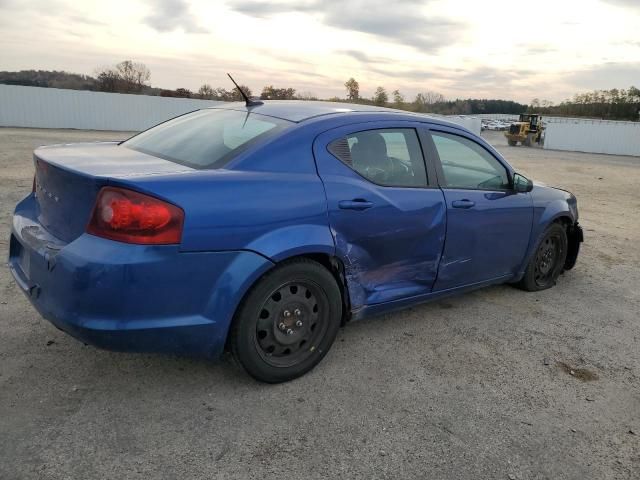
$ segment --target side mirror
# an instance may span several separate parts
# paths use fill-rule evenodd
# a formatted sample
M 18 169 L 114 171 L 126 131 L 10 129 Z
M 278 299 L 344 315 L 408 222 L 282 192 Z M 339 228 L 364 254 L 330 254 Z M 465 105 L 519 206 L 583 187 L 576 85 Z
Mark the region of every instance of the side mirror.
M 520 174 L 516 173 L 513 177 L 513 190 L 519 193 L 524 193 L 531 192 L 533 188 L 533 182 L 527 178 Z

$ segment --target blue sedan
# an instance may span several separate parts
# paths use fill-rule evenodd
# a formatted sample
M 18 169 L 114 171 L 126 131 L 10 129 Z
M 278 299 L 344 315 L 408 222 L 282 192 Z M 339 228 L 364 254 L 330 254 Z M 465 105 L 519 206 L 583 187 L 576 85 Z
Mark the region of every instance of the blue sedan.
M 495 149 L 468 130 L 439 118 L 367 106 L 334 103 L 273 101 L 262 104 L 233 104 L 192 112 L 161 124 L 120 143 L 94 143 L 41 147 L 34 151 L 35 175 L 33 192 L 16 206 L 12 227 L 9 264 L 15 280 L 41 315 L 59 328 L 86 343 L 113 350 L 159 352 L 214 357 L 229 348 L 250 375 L 267 383 L 295 379 L 317 365 L 328 351 L 343 323 L 494 284 L 512 283 L 530 292 L 552 287 L 561 273 L 574 267 L 582 238 L 575 196 L 565 191 L 535 184 L 515 171 Z

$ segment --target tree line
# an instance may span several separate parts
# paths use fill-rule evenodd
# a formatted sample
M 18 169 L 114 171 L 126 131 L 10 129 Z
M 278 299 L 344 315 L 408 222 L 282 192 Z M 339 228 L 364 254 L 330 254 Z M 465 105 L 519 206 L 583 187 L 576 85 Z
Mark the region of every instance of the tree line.
M 359 82 L 353 77 L 344 82 L 346 98 L 332 97 L 329 101 L 357 103 L 389 107 L 415 112 L 454 115 L 463 114 L 467 115 L 500 113 L 515 114 L 526 112 L 562 116 L 570 116 L 625 120 L 638 120 L 640 113 L 640 92 L 639 88 L 600 90 L 579 94 L 556 105 L 549 101 L 536 98 L 528 105 L 508 100 L 486 99 L 447 99 L 440 93 L 428 90 L 417 94 L 413 99 L 409 99 L 397 89 L 390 91 L 379 85 L 371 97 L 361 95 Z M 161 89 L 150 86 L 151 72 L 143 63 L 126 60 L 113 66 L 107 66 L 96 69 L 95 76 L 83 75 L 59 71 L 28 70 L 17 72 L 0 72 L 0 83 L 8 84 L 135 94 L 156 95 L 167 97 L 192 98 L 225 101 L 242 101 L 243 97 L 236 88 L 214 87 L 206 82 L 195 92 L 187 88 Z M 298 92 L 295 88 L 266 85 L 257 96 L 266 100 L 320 100 L 311 92 Z M 240 86 L 250 98 L 255 94 L 247 85 Z
M 336 101 L 343 101 L 389 107 L 420 113 L 433 113 L 447 115 L 467 115 L 487 113 L 496 113 L 517 114 L 525 112 L 528 106 L 517 102 L 506 100 L 482 99 L 463 99 L 447 100 L 443 94 L 432 91 L 426 91 L 418 93 L 413 100 L 408 100 L 397 88 L 389 93 L 384 86 L 378 86 L 371 98 L 361 96 L 359 84 L 353 77 L 344 83 L 346 91 L 346 100 L 335 97 L 329 100 Z
M 640 120 L 640 89 L 634 86 L 626 89 L 594 90 L 590 92 L 576 94 L 572 99 L 568 99 L 557 105 L 547 100 L 533 99 L 528 111 L 556 116 L 583 117 L 617 120 Z

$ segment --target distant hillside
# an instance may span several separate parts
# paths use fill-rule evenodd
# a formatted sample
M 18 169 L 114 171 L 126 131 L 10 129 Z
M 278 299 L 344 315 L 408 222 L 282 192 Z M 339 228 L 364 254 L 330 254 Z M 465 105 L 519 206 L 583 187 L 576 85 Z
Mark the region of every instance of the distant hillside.
M 0 71 L 0 84 L 17 85 L 54 88 L 80 90 L 101 91 L 102 89 L 98 80 L 92 76 L 61 71 L 26 70 L 16 72 Z M 148 95 L 160 95 L 161 89 L 143 85 L 138 93 Z
M 0 83 L 5 84 L 57 88 L 80 90 L 97 90 L 97 83 L 96 79 L 90 76 L 60 71 L 26 70 L 16 72 L 0 71 Z

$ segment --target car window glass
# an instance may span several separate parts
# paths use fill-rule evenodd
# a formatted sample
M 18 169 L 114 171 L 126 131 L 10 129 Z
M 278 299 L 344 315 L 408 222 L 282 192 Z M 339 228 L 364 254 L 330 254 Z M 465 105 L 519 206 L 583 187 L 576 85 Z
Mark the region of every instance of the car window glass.
M 328 148 L 331 153 L 362 176 L 374 183 L 385 186 L 408 187 L 419 187 L 426 186 L 427 180 L 424 161 L 416 131 L 409 128 L 381 129 L 358 132 L 340 138 L 330 143 Z
M 507 172 L 504 166 L 480 145 L 464 137 L 440 132 L 431 132 L 438 154 L 440 158 L 446 186 L 452 188 L 494 190 L 504 190 L 509 188 L 509 180 Z
M 225 109 L 205 109 L 181 116 L 152 128 L 133 137 L 122 144 L 123 146 L 194 168 L 220 168 L 255 141 L 273 135 L 292 124 L 291 122 L 257 114 Z

